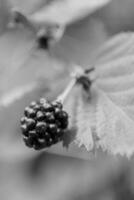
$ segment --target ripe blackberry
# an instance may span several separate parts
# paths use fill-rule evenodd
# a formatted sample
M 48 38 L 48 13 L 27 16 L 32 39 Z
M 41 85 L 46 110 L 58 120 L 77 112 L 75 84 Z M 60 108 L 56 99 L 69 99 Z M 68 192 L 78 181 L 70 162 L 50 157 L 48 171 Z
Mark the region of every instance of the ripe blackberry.
M 29 106 L 25 108 L 24 112 L 24 116 L 21 119 L 21 126 L 22 132 L 26 146 L 27 146 L 36 150 L 39 150 L 52 145 L 60 141 L 61 141 L 62 137 L 64 133 L 65 129 L 67 129 L 68 123 L 68 114 L 63 110 L 63 106 L 62 105 L 59 101 L 55 101 L 51 103 L 45 99 L 41 99 L 37 102 L 32 102 Z

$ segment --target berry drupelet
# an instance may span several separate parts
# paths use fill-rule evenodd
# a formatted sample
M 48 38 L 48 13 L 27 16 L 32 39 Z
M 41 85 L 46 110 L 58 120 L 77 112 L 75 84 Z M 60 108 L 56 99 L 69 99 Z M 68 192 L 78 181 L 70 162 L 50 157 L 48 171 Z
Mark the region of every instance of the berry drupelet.
M 27 146 L 36 150 L 40 150 L 44 148 L 48 147 L 59 142 L 62 138 L 65 130 L 67 129 L 68 125 L 68 114 L 64 111 L 61 103 L 57 101 L 55 101 L 51 103 L 45 99 L 41 99 L 37 102 L 32 102 L 29 106 L 25 108 L 24 115 L 25 116 L 21 118 L 21 126 L 22 132 L 26 146 Z

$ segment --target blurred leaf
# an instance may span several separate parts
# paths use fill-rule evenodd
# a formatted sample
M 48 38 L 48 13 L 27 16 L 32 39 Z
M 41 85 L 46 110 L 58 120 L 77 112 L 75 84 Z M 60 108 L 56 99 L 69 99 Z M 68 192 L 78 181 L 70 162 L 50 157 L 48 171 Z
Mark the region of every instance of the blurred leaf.
M 133 56 L 134 50 L 133 45 L 132 45 L 134 41 L 134 34 L 131 32 L 126 33 L 121 33 L 117 35 L 116 35 L 110 39 L 107 43 L 107 45 L 105 45 L 99 49 L 97 55 L 95 55 L 95 61 L 94 61 L 96 64 L 99 63 L 99 65 L 104 63 L 104 64 L 109 62 L 113 62 L 114 60 L 119 58 L 119 59 L 127 55 L 132 54 Z M 125 59 L 124 60 L 125 62 Z
M 11 5 L 9 1 L 10 0 L 0 0 L 0 35 L 6 30 L 7 26 L 8 23 L 11 15 L 10 11 L 11 7 Z
M 43 7 L 41 6 L 45 6 L 48 2 L 50 0 L 29 0 L 25 1 L 19 0 L 9 0 L 11 3 L 13 8 L 16 8 L 22 11 L 26 14 L 30 14 L 37 11 L 39 9 Z
M 87 18 L 69 27 L 68 28 L 61 40 L 51 49 L 52 54 L 56 56 L 58 58 L 65 61 L 66 62 L 76 63 L 84 67 L 86 67 L 90 65 L 90 61 L 91 59 L 94 54 L 96 55 L 96 50 L 105 42 L 108 37 L 107 32 L 103 23 L 103 22 L 100 21 L 90 17 L 87 17 Z
M 0 89 L 1 97 L 6 95 L 6 93 L 10 95 L 11 97 L 11 90 L 16 91 L 20 86 L 20 89 L 25 87 L 27 92 L 27 87 L 30 84 L 36 85 L 32 88 L 38 87 L 39 82 L 46 79 L 47 81 L 52 79 L 52 76 L 63 72 L 64 71 L 61 63 L 57 61 L 46 53 L 44 52 L 40 52 L 36 51 L 35 47 L 34 38 L 29 32 L 20 30 L 12 30 L 4 34 L 0 39 L 0 52 L 1 56 L 0 67 L 1 72 L 0 83 Z M 23 92 L 25 93 L 24 89 Z
M 97 13 L 96 13 L 98 17 L 102 19 L 106 26 L 109 33 L 110 32 L 112 34 L 116 34 L 121 32 L 124 31 L 132 31 L 134 30 L 134 26 L 133 22 L 134 18 L 134 11 L 133 13 L 134 1 L 132 0 L 112 0 L 107 6 L 103 8 Z
M 82 1 L 78 2 L 77 0 L 66 0 L 62 1 L 57 0 L 53 1 L 50 1 L 50 2 L 43 5 L 39 11 L 34 13 L 31 16 L 30 14 L 25 16 L 25 12 L 22 11 L 22 15 L 20 15 L 19 19 L 24 26 L 26 28 L 27 28 L 37 36 L 45 34 L 47 35 L 51 35 L 51 45 L 57 43 L 61 39 L 64 34 L 64 33 L 66 26 L 82 19 L 98 9 L 102 7 L 107 4 L 110 0 L 92 1 L 84 0 L 84 2 Z M 79 26 L 81 26 L 79 30 L 80 31 L 79 36 L 80 34 L 82 38 L 77 41 L 76 35 L 79 33 L 75 32 L 75 35 L 68 38 L 65 37 L 63 41 L 58 45 L 55 48 L 56 50 L 58 46 L 66 49 L 72 47 L 74 42 L 74 47 L 76 52 L 76 45 L 79 46 L 80 42 L 82 46 L 82 49 L 87 43 L 90 37 L 89 34 L 89 25 L 91 30 L 93 29 L 90 33 L 95 32 L 94 33 L 102 38 L 102 33 L 104 27 L 102 26 L 100 30 L 101 23 L 100 22 L 95 26 L 99 26 L 98 30 L 94 31 L 94 27 L 95 28 L 97 29 L 98 28 L 93 26 L 89 24 L 89 21 L 85 24 L 84 20 L 83 23 L 80 22 Z M 65 51 L 65 53 L 70 55 L 69 51 Z M 74 28 L 76 28 L 72 31 L 76 31 L 75 29 L 80 27 L 75 27 L 73 23 Z M 60 53 L 60 49 L 59 47 L 58 53 Z M 67 45 L 66 42 L 70 42 Z M 102 31 L 99 33 L 98 31 L 99 31 Z M 63 53 L 61 50 L 61 54 Z
M 30 93 L 33 89 L 34 91 L 37 86 L 36 84 L 30 84 L 28 87 L 28 85 L 20 87 L 15 89 L 10 92 L 8 92 L 8 94 L 3 95 L 0 101 L 0 105 L 6 107 L 13 103 L 15 101 L 21 98 L 25 93 L 26 96 L 26 93 Z
M 98 1 L 94 0 L 85 0 L 81 1 L 73 0 L 63 0 L 65 1 L 60 0 L 58 1 L 53 1 L 49 4 L 32 15 L 30 18 L 34 23 L 43 24 L 47 23 L 62 24 L 64 25 L 69 24 L 86 16 L 91 13 L 107 4 L 111 0 L 102 0 Z

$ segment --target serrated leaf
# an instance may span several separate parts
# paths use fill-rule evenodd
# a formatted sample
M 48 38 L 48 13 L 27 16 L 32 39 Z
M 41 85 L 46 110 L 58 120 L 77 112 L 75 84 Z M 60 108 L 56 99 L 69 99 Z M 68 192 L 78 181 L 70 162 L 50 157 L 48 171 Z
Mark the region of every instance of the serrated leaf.
M 93 132 L 95 120 L 94 116 L 95 108 L 95 101 L 91 99 L 90 98 L 89 93 L 88 95 L 84 92 L 83 92 L 81 87 L 76 87 L 72 92 L 65 105 L 65 109 L 69 114 L 69 128 L 70 130 L 66 133 L 64 139 L 63 137 L 64 146 L 68 147 L 70 143 L 71 144 L 73 142 L 79 146 L 80 147 L 85 147 L 87 151 L 91 151 L 93 150 L 95 146 L 94 142 L 94 132 Z
M 81 94 L 77 97 L 77 105 L 75 105 L 77 108 L 76 116 L 76 120 L 77 134 L 75 139 L 75 143 L 78 144 L 79 147 L 83 146 L 85 147 L 87 151 L 89 151 L 93 150 L 94 146 L 94 142 L 92 132 L 92 128 L 91 130 L 93 123 L 93 116 L 91 116 L 92 110 L 92 105 L 90 104 L 90 100 L 88 98 L 84 98 Z
M 133 49 L 134 33 L 127 33 L 125 34 L 120 34 L 115 37 L 106 44 L 103 49 L 102 53 L 103 57 L 100 57 L 100 66 L 98 63 L 96 69 L 96 73 L 97 79 L 95 84 L 97 88 L 96 90 L 98 98 L 96 109 L 96 133 L 99 140 L 97 143 L 99 146 L 113 154 L 117 154 L 126 155 L 129 157 L 134 153 L 134 138 L 133 134 L 134 128 L 134 83 L 134 64 Z M 107 50 L 106 57 L 104 55 Z
M 133 47 L 134 33 L 127 33 L 125 34 L 120 34 L 110 40 L 106 43 L 102 49 L 102 54 L 101 52 L 96 56 L 95 65 L 95 76 L 96 78 L 92 85 L 91 90 L 91 99 L 84 98 L 82 97 L 77 99 L 75 118 L 77 130 L 76 136 L 76 140 L 79 146 L 85 146 L 87 150 L 92 150 L 95 148 L 101 148 L 106 151 L 110 152 L 112 154 L 117 155 L 115 154 L 125 155 L 129 157 L 134 153 L 134 133 L 133 135 L 134 127 L 134 64 Z
M 101 146 L 103 150 L 106 150 L 111 153 L 115 155 L 117 154 L 126 155 L 129 157 L 133 154 L 134 150 L 134 136 L 133 132 L 134 130 L 134 126 L 133 119 L 125 112 L 125 108 L 123 108 L 119 105 L 116 105 L 107 95 L 103 93 L 98 91 L 98 96 L 99 94 L 98 101 L 97 109 L 96 118 L 97 116 L 96 123 L 96 131 L 98 138 L 98 146 Z

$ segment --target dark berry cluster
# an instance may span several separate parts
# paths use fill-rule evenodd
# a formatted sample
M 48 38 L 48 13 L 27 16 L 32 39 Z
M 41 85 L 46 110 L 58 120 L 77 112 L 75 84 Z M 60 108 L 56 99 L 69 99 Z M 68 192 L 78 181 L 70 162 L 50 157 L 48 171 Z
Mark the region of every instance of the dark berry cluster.
M 31 106 L 26 107 L 24 113 L 24 117 L 21 118 L 21 127 L 24 138 L 24 141 L 27 146 L 36 149 L 34 150 L 39 150 L 57 143 L 58 142 L 62 139 L 64 132 L 68 125 L 68 114 L 64 111 L 61 103 L 57 101 L 55 101 L 51 103 L 45 99 L 41 99 L 37 102 L 33 102 L 29 105 Z

